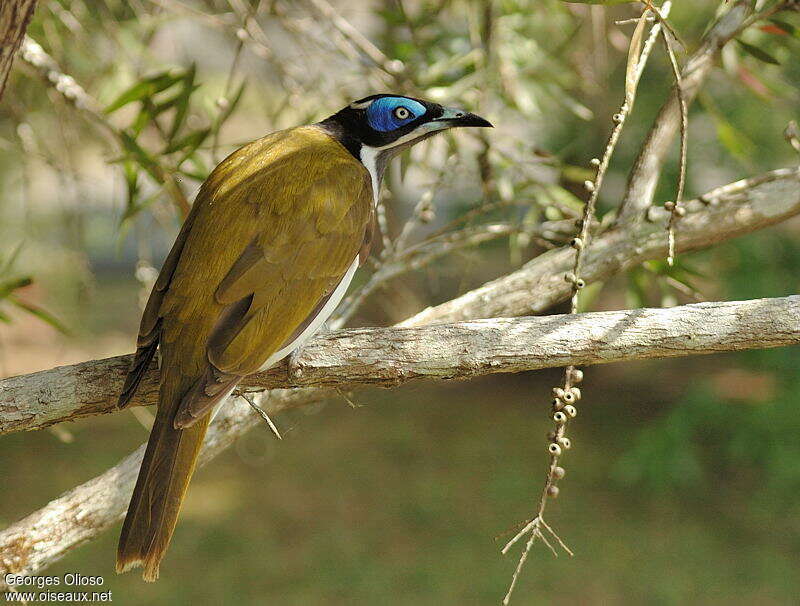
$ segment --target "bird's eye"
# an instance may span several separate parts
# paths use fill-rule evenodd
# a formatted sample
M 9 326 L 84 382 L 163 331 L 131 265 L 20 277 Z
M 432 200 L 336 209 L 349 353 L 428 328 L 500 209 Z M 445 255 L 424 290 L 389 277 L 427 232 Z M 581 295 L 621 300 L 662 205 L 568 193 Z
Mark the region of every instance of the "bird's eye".
M 411 114 L 409 110 L 406 107 L 400 106 L 394 110 L 394 115 L 397 119 L 401 120 L 405 120 L 409 118 Z

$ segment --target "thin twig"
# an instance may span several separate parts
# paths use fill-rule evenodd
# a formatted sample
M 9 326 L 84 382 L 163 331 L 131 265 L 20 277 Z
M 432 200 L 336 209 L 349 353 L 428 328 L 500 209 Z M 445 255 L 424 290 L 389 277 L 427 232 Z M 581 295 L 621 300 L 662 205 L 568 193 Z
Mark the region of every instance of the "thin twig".
M 662 37 L 670 62 L 675 80 L 675 88 L 679 104 L 680 114 L 680 159 L 678 187 L 675 200 L 672 204 L 664 206 L 671 212 L 667 227 L 668 235 L 668 250 L 667 261 L 670 266 L 674 265 L 675 253 L 675 226 L 679 218 L 685 215 L 685 210 L 682 206 L 686 177 L 688 122 L 687 104 L 683 92 L 683 83 L 681 75 L 681 70 L 678 64 L 669 32 L 663 31 Z
M 258 413 L 267 424 L 270 429 L 277 438 L 282 441 L 282 437 L 277 427 L 263 408 L 257 405 L 247 392 L 238 391 L 237 394 L 245 400 L 251 407 L 254 410 Z
M 246 36 L 237 36 L 234 54 L 226 79 L 223 94 L 216 102 L 219 111 L 216 118 L 214 127 L 211 148 L 211 155 L 215 163 L 219 161 L 218 155 L 219 137 L 221 126 L 221 121 L 229 106 L 234 76 L 237 70 L 245 43 Z M 257 13 L 261 4 L 261 0 L 256 0 L 246 11 L 242 17 L 242 26 L 244 31 L 247 31 L 249 22 Z M 229 3 L 233 4 L 233 0 Z
M 326 0 L 308 0 L 315 10 L 361 52 L 365 55 L 379 68 L 391 76 L 400 84 L 413 87 L 408 71 L 402 61 L 390 59 L 355 27 L 348 21 Z

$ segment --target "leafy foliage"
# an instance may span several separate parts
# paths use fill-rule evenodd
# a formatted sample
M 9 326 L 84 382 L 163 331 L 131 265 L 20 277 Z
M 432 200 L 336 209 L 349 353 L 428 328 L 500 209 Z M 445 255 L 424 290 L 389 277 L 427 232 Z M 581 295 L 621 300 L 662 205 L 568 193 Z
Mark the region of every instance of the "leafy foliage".
M 33 316 L 46 323 L 65 335 L 68 331 L 65 326 L 54 316 L 42 308 L 27 301 L 18 292 L 33 284 L 33 279 L 28 275 L 19 275 L 14 270 L 14 265 L 22 249 L 21 243 L 6 258 L 0 257 L 0 321 L 7 324 L 11 322 L 11 317 L 7 312 L 9 308 L 15 308 Z

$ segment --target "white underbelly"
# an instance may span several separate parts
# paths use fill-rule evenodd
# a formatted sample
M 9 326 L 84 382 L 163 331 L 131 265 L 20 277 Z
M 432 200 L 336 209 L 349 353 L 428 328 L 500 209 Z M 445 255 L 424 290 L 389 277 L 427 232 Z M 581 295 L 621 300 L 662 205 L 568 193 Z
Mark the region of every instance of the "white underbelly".
M 330 317 L 338 306 L 347 291 L 359 264 L 359 257 L 357 256 L 326 303 L 317 315 L 309 324 L 304 331 L 297 336 L 294 340 L 270 356 L 259 370 L 266 370 L 300 347 L 317 332 Z M 211 416 L 212 421 L 234 388 L 215 406 Z
M 301 346 L 310 338 L 319 331 L 322 326 L 331 316 L 343 298 L 348 288 L 359 265 L 359 258 L 357 255 L 353 262 L 332 294 L 324 306 L 303 332 L 298 335 L 294 340 L 270 356 L 260 369 L 262 371 L 271 367 L 279 361 Z

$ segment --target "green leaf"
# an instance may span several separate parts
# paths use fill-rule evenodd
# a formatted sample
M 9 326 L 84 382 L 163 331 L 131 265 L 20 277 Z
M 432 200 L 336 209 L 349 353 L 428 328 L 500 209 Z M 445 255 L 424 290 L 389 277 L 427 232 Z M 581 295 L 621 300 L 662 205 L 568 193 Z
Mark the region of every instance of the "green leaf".
M 123 146 L 129 157 L 141 166 L 156 182 L 161 183 L 163 182 L 159 165 L 136 141 L 129 133 L 123 130 L 119 134 Z
M 129 198 L 138 191 L 138 172 L 137 165 L 134 161 L 127 159 L 122 161 L 124 177 L 125 177 Z
M 761 61 L 769 64 L 780 65 L 779 61 L 777 60 L 764 50 L 752 45 L 737 39 L 737 43 L 741 46 L 743 50 L 755 58 Z
M 190 132 L 187 136 L 171 142 L 162 153 L 167 154 L 183 150 L 184 154 L 182 161 L 195 152 L 198 147 L 202 144 L 211 132 L 211 128 L 205 128 Z
M 194 84 L 194 80 L 196 75 L 196 65 L 193 63 L 185 73 L 182 80 L 182 87 L 181 91 L 175 99 L 176 112 L 174 116 L 168 139 L 171 141 L 175 138 L 182 127 L 188 113 L 189 103 L 192 93 L 199 87 Z
M 173 73 L 166 71 L 154 75 L 144 79 L 130 87 L 122 93 L 105 109 L 105 113 L 109 114 L 133 102 L 142 100 L 169 88 L 182 79 L 183 75 Z
M 30 285 L 34 281 L 28 276 L 8 279 L 0 282 L 0 300 L 7 298 L 16 290 Z
M 130 130 L 134 138 L 137 138 L 148 124 L 153 121 L 154 117 L 148 107 L 143 107 L 138 113 L 129 130 Z
M 36 317 L 54 328 L 63 334 L 69 334 L 69 330 L 53 315 L 41 308 L 32 304 L 23 301 L 15 297 L 10 297 L 10 302 L 19 308 Z

